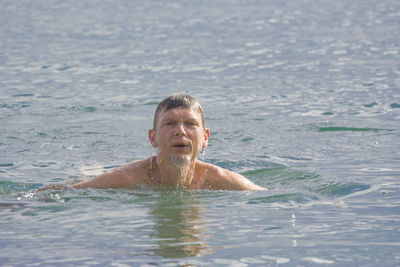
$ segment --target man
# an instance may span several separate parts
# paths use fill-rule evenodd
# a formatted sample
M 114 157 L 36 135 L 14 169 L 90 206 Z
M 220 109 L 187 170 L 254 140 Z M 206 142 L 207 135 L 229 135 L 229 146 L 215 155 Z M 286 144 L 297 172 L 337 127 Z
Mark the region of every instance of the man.
M 191 189 L 232 190 L 267 190 L 266 188 L 258 186 L 239 174 L 196 159 L 202 149 L 207 148 L 210 131 L 205 126 L 203 110 L 198 101 L 189 95 L 181 94 L 174 94 L 163 100 L 157 107 L 154 118 L 153 128 L 149 130 L 149 139 L 153 147 L 157 149 L 157 155 L 143 160 L 134 161 L 101 175 L 94 179 L 73 185 L 74 188 L 114 188 L 127 187 L 142 184 L 157 185 L 174 188 Z M 50 188 L 57 189 L 57 185 Z

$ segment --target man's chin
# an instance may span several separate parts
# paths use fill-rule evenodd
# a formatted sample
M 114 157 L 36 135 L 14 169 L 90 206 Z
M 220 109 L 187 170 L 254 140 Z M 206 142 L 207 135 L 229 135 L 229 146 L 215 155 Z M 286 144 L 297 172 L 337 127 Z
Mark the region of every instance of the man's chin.
M 191 159 L 190 155 L 178 155 L 176 156 L 172 156 L 170 159 L 171 163 L 177 167 L 182 168 L 189 166 Z

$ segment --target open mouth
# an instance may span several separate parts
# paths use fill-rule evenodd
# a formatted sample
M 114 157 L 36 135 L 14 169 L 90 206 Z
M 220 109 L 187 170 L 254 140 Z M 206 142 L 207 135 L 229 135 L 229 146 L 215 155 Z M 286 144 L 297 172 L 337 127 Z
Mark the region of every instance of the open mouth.
M 182 143 L 184 142 L 180 143 L 176 143 L 172 145 L 172 147 L 177 148 L 185 148 L 189 147 L 189 144 L 187 143 Z
M 184 144 L 177 144 L 173 145 L 173 147 L 184 148 L 184 147 L 188 147 L 188 145 Z

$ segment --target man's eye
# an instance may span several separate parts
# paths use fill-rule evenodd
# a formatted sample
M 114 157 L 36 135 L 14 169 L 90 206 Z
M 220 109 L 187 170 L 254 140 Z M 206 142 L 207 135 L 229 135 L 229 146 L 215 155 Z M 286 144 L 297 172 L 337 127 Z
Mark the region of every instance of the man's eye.
M 173 122 L 171 121 L 165 121 L 167 122 L 163 122 L 162 125 L 167 126 L 172 126 L 173 124 Z

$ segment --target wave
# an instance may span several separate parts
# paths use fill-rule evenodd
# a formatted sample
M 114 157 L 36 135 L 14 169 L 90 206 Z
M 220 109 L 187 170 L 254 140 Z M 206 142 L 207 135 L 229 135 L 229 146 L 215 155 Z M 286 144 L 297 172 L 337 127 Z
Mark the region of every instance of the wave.
M 252 195 L 247 199 L 249 204 L 262 203 L 294 203 L 301 204 L 324 201 L 332 201 L 358 195 L 362 192 L 366 192 L 371 189 L 371 185 L 355 182 L 333 181 L 316 173 L 289 168 L 278 164 L 270 164 L 266 167 L 244 172 L 242 174 L 257 184 L 271 189 L 263 193 L 259 193 Z M 157 194 L 145 186 L 132 188 L 96 190 L 97 189 L 59 191 L 49 190 L 41 192 L 36 191 L 44 184 L 34 183 L 28 183 L 5 181 L 0 181 L 0 203 L 6 203 L 7 201 L 28 200 L 36 200 L 42 202 L 60 202 L 81 201 L 135 203 L 142 203 L 154 198 Z M 201 198 L 218 197 L 222 191 L 210 191 L 204 190 L 203 193 L 197 192 L 189 193 L 197 195 Z M 172 195 L 179 195 L 186 194 L 189 192 L 173 192 Z
M 361 192 L 366 192 L 370 190 L 371 186 L 363 183 L 338 181 L 332 181 L 316 173 L 287 168 L 283 166 L 258 169 L 245 172 L 244 175 L 255 182 L 270 189 L 269 193 L 265 196 L 250 199 L 249 203 L 253 204 L 258 203 L 295 203 L 300 204 L 325 201 L 332 202 L 349 197 L 353 195 L 357 195 Z

